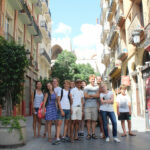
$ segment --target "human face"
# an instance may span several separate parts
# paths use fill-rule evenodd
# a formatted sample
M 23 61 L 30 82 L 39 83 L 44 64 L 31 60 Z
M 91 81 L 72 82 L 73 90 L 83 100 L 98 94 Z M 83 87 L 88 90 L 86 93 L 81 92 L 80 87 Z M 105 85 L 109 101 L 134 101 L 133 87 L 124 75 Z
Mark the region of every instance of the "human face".
M 94 85 L 95 81 L 95 77 L 91 77 L 89 81 L 91 84 L 92 85 Z
M 37 82 L 36 87 L 38 88 L 36 89 L 41 89 L 42 87 L 42 83 L 41 82 Z
M 64 86 L 65 89 L 69 89 L 70 88 L 70 84 L 69 83 L 65 83 Z
M 82 82 L 77 82 L 76 85 L 76 87 L 80 89 L 82 84 Z
M 52 83 L 54 87 L 57 87 L 58 86 L 58 82 L 57 79 L 53 79 L 53 82 Z
M 70 88 L 74 88 L 75 87 L 75 83 L 73 82 L 70 83 Z
M 106 92 L 107 91 L 107 87 L 108 86 L 105 85 L 101 86 L 101 90 L 102 92 Z
M 97 79 L 97 84 L 100 84 L 102 80 L 100 76 L 98 76 Z
M 81 82 L 83 89 L 86 85 L 86 82 L 82 81 L 82 84 Z
M 47 84 L 47 88 L 49 91 L 52 90 L 52 85 L 53 84 L 49 83 Z
M 122 89 L 120 90 L 122 95 L 125 95 L 126 93 L 126 89 Z

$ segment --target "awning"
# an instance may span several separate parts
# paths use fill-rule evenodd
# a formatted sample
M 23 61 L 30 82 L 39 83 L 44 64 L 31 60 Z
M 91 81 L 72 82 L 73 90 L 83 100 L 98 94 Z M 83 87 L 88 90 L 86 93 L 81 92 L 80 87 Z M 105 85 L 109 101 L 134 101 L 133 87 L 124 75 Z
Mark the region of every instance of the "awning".
M 112 78 L 114 78 L 120 74 L 121 74 L 121 67 L 119 65 L 118 67 L 114 67 L 112 71 L 110 72 L 109 76 Z

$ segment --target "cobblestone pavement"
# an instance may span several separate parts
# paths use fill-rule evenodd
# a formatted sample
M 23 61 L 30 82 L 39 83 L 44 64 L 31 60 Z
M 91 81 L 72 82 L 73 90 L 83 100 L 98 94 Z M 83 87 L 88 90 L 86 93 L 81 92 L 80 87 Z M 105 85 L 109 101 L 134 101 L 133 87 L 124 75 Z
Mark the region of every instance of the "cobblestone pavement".
M 87 141 L 85 138 L 82 138 L 82 140 L 71 144 L 72 143 L 62 143 L 58 145 L 52 145 L 50 142 L 49 144 L 47 138 L 35 138 L 33 137 L 32 124 L 32 117 L 28 117 L 27 120 L 27 144 L 24 146 L 18 148 L 4 149 L 7 150 L 57 150 L 59 149 L 64 150 L 68 149 L 75 150 L 88 150 L 86 149 L 93 150 L 134 150 L 150 150 L 150 132 L 145 132 L 144 130 L 142 133 L 140 129 L 140 132 L 136 131 L 137 136 L 133 137 L 128 137 L 130 136 L 124 137 L 120 137 L 120 132 L 119 135 L 118 135 L 121 141 L 121 143 L 114 143 L 111 137 L 111 141 L 108 143 L 101 139 Z M 55 127 L 53 125 L 52 130 L 52 136 L 54 136 Z M 118 123 L 118 126 L 119 132 L 122 131 Z M 97 136 L 99 133 L 99 128 L 97 128 L 96 130 L 97 132 Z M 42 126 L 41 134 L 44 130 L 44 126 Z

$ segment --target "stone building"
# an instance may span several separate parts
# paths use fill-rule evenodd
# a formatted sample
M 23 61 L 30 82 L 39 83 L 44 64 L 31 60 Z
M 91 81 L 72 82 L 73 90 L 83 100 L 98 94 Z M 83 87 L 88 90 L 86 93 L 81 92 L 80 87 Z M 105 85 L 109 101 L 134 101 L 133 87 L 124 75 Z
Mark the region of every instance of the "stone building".
M 103 75 L 108 78 L 114 91 L 122 84 L 126 84 L 128 87 L 128 93 L 132 101 L 133 116 L 146 118 L 147 126 L 150 121 L 150 110 L 149 91 L 149 81 L 150 71 L 149 67 L 150 57 L 150 38 L 149 40 L 150 34 L 150 0 L 101 0 L 101 13 L 100 22 L 103 27 L 103 30 L 101 36 L 101 43 L 103 43 L 104 47 L 102 61 L 105 65 L 106 69 Z
M 45 14 L 46 18 L 50 21 L 50 14 L 48 10 L 48 4 L 47 6 L 47 10 L 48 11 L 43 13 L 43 8 L 45 11 L 45 6 L 44 8 L 45 3 L 48 3 L 48 0 L 0 0 L 0 36 L 4 36 L 6 40 L 13 40 L 17 43 L 23 45 L 25 45 L 25 49 L 30 52 L 30 66 L 25 75 L 24 92 L 22 99 L 22 104 L 17 108 L 17 112 L 24 115 L 28 115 L 31 114 L 31 93 L 35 88 L 35 84 L 38 79 L 41 75 L 41 68 L 43 69 L 43 67 L 41 67 L 41 60 L 40 62 L 41 57 L 45 56 L 47 60 L 48 57 L 48 65 L 46 66 L 45 64 L 45 67 L 50 66 L 50 60 L 49 55 L 45 51 L 40 53 L 40 48 L 41 48 L 39 43 L 43 42 L 43 33 L 40 25 L 40 16 L 47 12 L 49 15 Z M 50 49 L 50 31 L 49 29 L 47 41 L 48 39 L 48 41 L 47 49 Z M 47 75 L 42 75 L 45 76 Z

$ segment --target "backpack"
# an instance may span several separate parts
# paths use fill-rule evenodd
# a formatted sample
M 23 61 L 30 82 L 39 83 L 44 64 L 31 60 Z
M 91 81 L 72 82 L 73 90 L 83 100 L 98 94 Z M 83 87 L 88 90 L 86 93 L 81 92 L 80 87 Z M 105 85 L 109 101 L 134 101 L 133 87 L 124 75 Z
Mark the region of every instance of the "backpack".
M 68 96 L 69 102 L 71 100 L 70 97 L 70 88 L 68 92 Z M 60 102 L 62 100 L 63 94 L 63 89 L 61 89 L 61 97 Z

